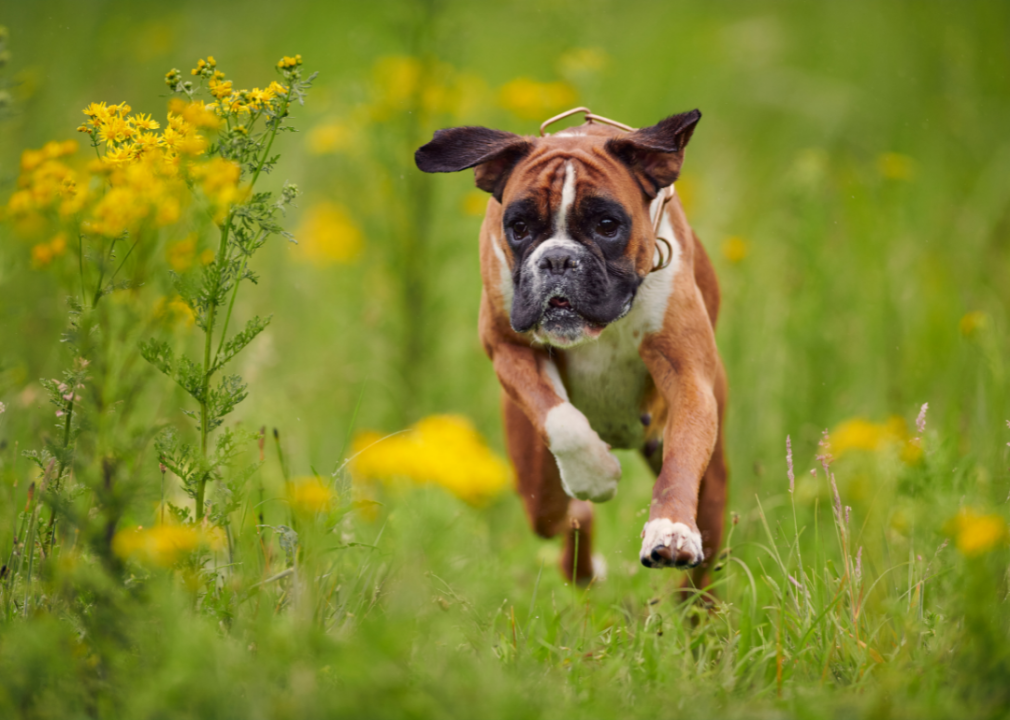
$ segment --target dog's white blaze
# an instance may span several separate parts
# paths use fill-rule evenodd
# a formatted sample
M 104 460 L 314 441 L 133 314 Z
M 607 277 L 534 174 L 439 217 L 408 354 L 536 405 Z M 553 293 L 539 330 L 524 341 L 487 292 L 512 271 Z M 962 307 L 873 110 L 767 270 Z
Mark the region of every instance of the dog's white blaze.
M 592 428 L 584 415 L 569 402 L 562 402 L 551 409 L 546 416 L 545 427 L 550 449 L 556 460 L 560 472 L 562 487 L 568 495 L 578 499 L 602 502 L 609 500 L 616 494 L 618 481 L 621 475 L 621 464 Z
M 574 253 L 582 250 L 583 246 L 570 238 L 567 229 L 567 218 L 570 208 L 574 201 L 576 189 L 576 172 L 573 164 L 569 161 L 565 163 L 565 177 L 562 190 L 562 196 L 553 227 L 553 236 L 539 245 L 529 257 L 526 262 L 526 267 L 536 282 L 539 277 L 538 264 L 545 253 L 553 248 L 567 248 Z
M 501 236 L 496 236 L 492 235 L 491 240 L 492 249 L 498 262 L 499 270 L 499 286 L 503 299 L 504 309 L 508 317 L 510 317 L 514 291 L 512 279 L 507 260 L 503 250 L 500 246 Z
M 567 227 L 567 215 L 575 199 L 576 189 L 576 174 L 574 166 L 571 161 L 565 162 L 565 177 L 562 190 L 562 196 L 555 226 L 555 237 L 562 238 L 569 238 Z
M 674 522 L 666 518 L 657 518 L 646 523 L 642 534 L 643 540 L 639 557 L 647 558 L 651 556 L 652 550 L 658 546 L 673 547 L 674 551 L 686 550 L 692 557 L 690 564 L 697 565 L 704 559 L 702 541 L 700 534 L 692 530 L 682 522 Z

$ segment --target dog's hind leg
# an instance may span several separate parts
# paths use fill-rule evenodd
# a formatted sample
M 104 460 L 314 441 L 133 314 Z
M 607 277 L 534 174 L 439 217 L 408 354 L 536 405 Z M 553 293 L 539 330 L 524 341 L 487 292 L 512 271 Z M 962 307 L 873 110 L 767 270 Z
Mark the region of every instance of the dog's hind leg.
M 523 411 L 507 394 L 502 392 L 502 402 L 507 448 L 515 469 L 517 478 L 517 491 L 521 498 L 532 529 L 539 537 L 550 538 L 565 532 L 565 548 L 561 560 L 561 570 L 569 580 L 575 579 L 580 584 L 588 583 L 593 578 L 592 557 L 592 528 L 593 516 L 591 503 L 572 499 L 564 492 L 556 460 Z

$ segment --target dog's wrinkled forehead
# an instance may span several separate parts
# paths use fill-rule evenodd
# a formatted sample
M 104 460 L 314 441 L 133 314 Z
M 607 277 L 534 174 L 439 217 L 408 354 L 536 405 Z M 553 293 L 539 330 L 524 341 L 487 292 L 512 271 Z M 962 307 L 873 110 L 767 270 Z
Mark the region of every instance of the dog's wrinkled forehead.
M 547 225 L 551 235 L 558 237 L 569 237 L 568 224 L 571 218 L 571 211 L 576 199 L 579 181 L 579 162 L 571 157 L 557 155 L 538 163 L 532 163 L 530 168 L 519 168 L 513 179 L 514 192 L 509 192 L 504 199 L 505 213 L 503 218 L 507 224 L 513 214 L 536 218 Z

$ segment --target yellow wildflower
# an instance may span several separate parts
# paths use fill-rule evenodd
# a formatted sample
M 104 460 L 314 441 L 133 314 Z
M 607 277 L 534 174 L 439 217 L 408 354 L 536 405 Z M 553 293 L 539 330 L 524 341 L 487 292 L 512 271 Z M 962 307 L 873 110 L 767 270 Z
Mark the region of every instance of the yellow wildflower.
M 975 557 L 991 551 L 1007 542 L 1010 537 L 1005 519 L 997 514 L 983 514 L 971 508 L 963 508 L 945 524 L 944 529 L 947 534 L 952 536 L 959 551 L 967 557 Z
M 722 244 L 721 249 L 723 255 L 730 263 L 737 264 L 744 260 L 749 254 L 749 242 L 743 238 L 738 236 L 732 236 L 725 239 Z
M 214 80 L 212 79 L 208 86 L 210 93 L 219 100 L 225 98 L 230 97 L 233 91 L 232 88 L 232 81 L 226 81 Z
M 877 160 L 878 170 L 882 176 L 888 179 L 901 180 L 910 180 L 914 176 L 915 170 L 915 162 L 911 157 L 893 152 L 887 152 L 880 155 Z
M 836 459 L 853 450 L 876 452 L 883 451 L 896 445 L 900 446 L 900 458 L 907 464 L 913 465 L 921 460 L 923 453 L 920 437 L 910 437 L 905 420 L 899 416 L 892 416 L 884 423 L 874 423 L 864 418 L 854 418 L 840 423 L 830 434 L 830 449 Z
M 194 233 L 177 242 L 169 244 L 166 250 L 166 258 L 172 269 L 179 273 L 184 272 L 192 266 L 196 252 L 196 234 Z
M 890 444 L 907 438 L 907 431 L 904 420 L 897 416 L 893 416 L 885 423 L 873 423 L 863 418 L 856 418 L 848 420 L 838 425 L 830 434 L 832 452 L 836 458 L 851 450 L 861 450 L 878 451 Z
M 174 325 L 181 322 L 187 327 L 192 327 L 195 322 L 195 314 L 188 304 L 178 294 L 170 300 L 164 297 L 158 299 L 153 308 L 153 316 L 158 319 L 165 320 Z
M 325 266 L 330 264 L 351 262 L 357 258 L 361 251 L 363 243 L 362 233 L 343 206 L 328 202 L 320 202 L 309 208 L 301 225 L 295 234 L 299 244 L 292 246 L 292 250 L 316 265 Z
M 377 95 L 376 111 L 380 118 L 388 115 L 390 111 L 405 111 L 411 107 L 418 92 L 423 68 L 421 61 L 416 58 L 408 56 L 387 56 L 379 59 L 373 69 L 373 80 Z
M 139 114 L 127 118 L 127 122 L 131 123 L 135 128 L 143 130 L 154 130 L 159 128 L 160 124 L 156 121 L 152 119 L 150 115 Z
M 572 86 L 564 82 L 542 83 L 523 76 L 505 84 L 499 91 L 499 104 L 521 118 L 531 120 L 543 120 L 548 116 L 575 105 L 577 101 L 577 94 Z
M 100 140 L 106 143 L 120 143 L 129 140 L 134 136 L 135 130 L 126 120 L 121 117 L 111 117 L 108 121 L 102 124 L 99 128 L 98 134 Z
M 332 506 L 336 495 L 330 485 L 318 476 L 296 478 L 286 485 L 286 494 L 288 503 L 295 512 L 308 515 L 328 511 Z
M 679 177 L 676 183 L 675 188 L 676 194 L 679 199 L 684 210 L 690 213 L 695 206 L 698 191 L 696 182 L 693 175 L 687 174 Z
M 310 153 L 317 155 L 332 153 L 347 149 L 350 145 L 351 135 L 347 126 L 337 122 L 331 122 L 314 127 L 307 135 L 307 145 Z
M 487 208 L 489 196 L 483 192 L 475 190 L 471 190 L 464 196 L 462 204 L 463 212 L 467 215 L 477 217 L 483 217 Z
M 199 180 L 204 194 L 216 209 L 214 220 L 219 224 L 224 221 L 233 204 L 241 201 L 245 195 L 245 190 L 239 188 L 241 169 L 237 163 L 218 157 L 214 157 L 208 162 L 193 165 L 190 169 L 190 174 L 194 179 Z
M 189 525 L 160 524 L 148 529 L 141 527 L 134 529 L 117 532 L 113 539 L 112 548 L 119 557 L 164 567 L 171 567 L 184 557 L 202 547 L 219 550 L 223 545 L 222 534 L 216 528 L 202 529 Z
M 609 56 L 602 50 L 598 48 L 574 48 L 563 53 L 557 62 L 557 69 L 562 76 L 569 78 L 575 78 L 587 76 L 597 73 L 605 68 L 609 62 Z
M 285 56 L 277 62 L 277 69 L 290 69 L 298 66 L 302 64 L 302 58 L 300 54 L 293 57 Z
M 966 337 L 972 337 L 979 331 L 987 327 L 988 323 L 988 317 L 983 311 L 973 311 L 965 314 L 959 321 L 959 329 L 962 335 Z
M 420 420 L 409 432 L 385 438 L 374 432 L 359 432 L 354 441 L 351 468 L 355 480 L 359 482 L 405 478 L 419 484 L 435 483 L 472 505 L 483 505 L 509 485 L 511 473 L 508 463 L 490 450 L 468 420 L 459 416 L 437 415 Z

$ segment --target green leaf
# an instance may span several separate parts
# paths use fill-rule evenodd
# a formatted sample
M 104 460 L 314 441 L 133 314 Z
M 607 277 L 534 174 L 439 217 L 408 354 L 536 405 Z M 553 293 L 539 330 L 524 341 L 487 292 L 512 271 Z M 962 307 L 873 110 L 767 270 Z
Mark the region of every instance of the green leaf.
M 257 316 L 250 320 L 244 329 L 229 340 L 221 349 L 215 362 L 209 371 L 211 375 L 222 367 L 240 352 L 269 325 L 272 315 L 263 320 Z
M 247 397 L 247 386 L 242 380 L 240 376 L 232 375 L 223 377 L 219 385 L 208 393 L 207 402 L 208 414 L 207 431 L 213 430 L 221 425 L 224 417 L 230 413 L 239 403 Z
M 174 354 L 167 342 L 154 340 L 140 342 L 139 350 L 143 358 L 158 369 L 164 374 L 174 379 Z

